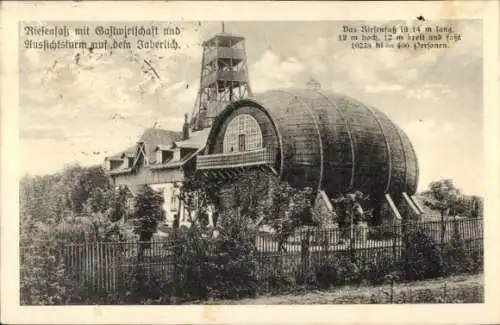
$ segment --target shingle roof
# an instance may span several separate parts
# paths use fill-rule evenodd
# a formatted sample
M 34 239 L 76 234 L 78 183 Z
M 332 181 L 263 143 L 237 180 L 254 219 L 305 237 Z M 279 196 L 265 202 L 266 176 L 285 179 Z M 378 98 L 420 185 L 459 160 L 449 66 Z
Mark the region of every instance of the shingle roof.
M 110 160 L 121 160 L 124 153 L 125 154 L 130 154 L 135 155 L 136 149 L 136 145 L 132 146 L 111 156 L 107 157 L 106 158 Z
M 210 129 L 211 128 L 207 128 L 199 131 L 193 132 L 190 135 L 188 139 L 176 142 L 176 146 L 183 148 L 199 149 L 200 148 L 205 147 L 208 136 Z
M 145 144 L 146 154 L 148 159 L 150 163 L 154 163 L 156 158 L 155 151 L 156 147 L 160 145 L 164 145 L 169 146 L 182 138 L 182 133 L 174 131 L 154 128 L 147 128 L 143 133 L 137 142 L 139 143 L 141 142 Z M 124 155 L 128 157 L 135 157 L 137 154 L 137 144 L 126 149 L 106 158 L 106 159 L 111 160 L 121 160 Z M 124 163 L 119 167 L 113 170 L 113 173 L 127 172 L 131 170 L 125 167 L 128 165 Z
M 137 143 L 144 143 L 146 153 L 149 163 L 149 167 L 155 169 L 160 169 L 177 167 L 181 166 L 202 150 L 205 146 L 208 135 L 209 129 L 206 129 L 191 133 L 188 139 L 182 141 L 182 132 L 179 132 L 154 128 L 149 128 L 144 131 Z M 173 150 L 179 150 L 182 148 L 191 149 L 195 149 L 180 160 L 170 161 L 164 164 L 156 164 L 156 151 L 159 147 L 160 150 L 172 150 L 172 148 L 177 148 Z M 127 149 L 107 158 L 108 159 L 120 159 L 124 155 L 131 157 L 137 156 L 140 146 L 137 144 Z M 109 172 L 112 174 L 118 174 L 130 172 L 132 168 L 127 168 L 127 164 L 124 162 L 121 166 Z
M 182 132 L 179 132 L 161 129 L 149 128 L 143 133 L 138 142 L 143 142 L 145 145 L 146 153 L 148 157 L 150 163 L 154 163 L 156 159 L 155 150 L 159 145 L 169 145 L 177 141 L 181 140 L 182 136 Z

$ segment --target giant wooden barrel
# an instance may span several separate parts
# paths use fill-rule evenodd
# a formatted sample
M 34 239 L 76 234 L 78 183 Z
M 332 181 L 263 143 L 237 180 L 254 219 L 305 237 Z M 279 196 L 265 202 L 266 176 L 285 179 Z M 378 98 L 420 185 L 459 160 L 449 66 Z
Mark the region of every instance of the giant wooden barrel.
M 245 126 L 246 120 L 257 122 L 259 131 L 253 131 L 261 134 L 261 146 L 276 153 L 276 168 L 281 178 L 298 187 L 311 187 L 315 190 L 323 189 L 331 197 L 335 197 L 339 194 L 359 190 L 380 199 L 386 192 L 397 198 L 403 191 L 411 195 L 416 192 L 418 177 L 418 163 L 414 149 L 406 134 L 382 112 L 351 98 L 337 94 L 328 94 L 321 91 L 305 89 L 271 90 L 257 95 L 252 98 L 237 101 L 227 106 L 215 121 L 209 135 L 205 154 L 224 153 L 225 134 L 232 121 L 242 115 L 249 117 L 240 124 Z

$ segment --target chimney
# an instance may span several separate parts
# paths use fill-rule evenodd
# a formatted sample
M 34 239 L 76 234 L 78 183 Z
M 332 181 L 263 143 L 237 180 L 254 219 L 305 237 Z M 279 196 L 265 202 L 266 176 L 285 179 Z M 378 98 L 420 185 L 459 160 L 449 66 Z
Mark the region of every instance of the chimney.
M 188 117 L 187 112 L 185 115 L 185 119 L 182 131 L 182 140 L 185 140 L 189 138 L 189 128 Z

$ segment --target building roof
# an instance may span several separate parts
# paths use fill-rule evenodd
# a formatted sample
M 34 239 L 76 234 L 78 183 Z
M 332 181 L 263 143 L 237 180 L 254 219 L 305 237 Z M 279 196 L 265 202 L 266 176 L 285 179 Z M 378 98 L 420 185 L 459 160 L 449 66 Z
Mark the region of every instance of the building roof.
M 124 154 L 129 155 L 127 154 L 134 155 L 135 155 L 136 149 L 136 145 L 129 147 L 126 149 L 106 158 L 106 159 L 111 160 L 122 160 Z
M 213 46 L 216 44 L 216 40 L 218 42 L 220 46 L 228 46 L 231 42 L 233 45 L 244 40 L 244 37 L 227 33 L 226 32 L 222 32 L 205 41 L 203 44 L 205 46 Z
M 205 129 L 191 133 L 188 139 L 182 141 L 182 132 L 173 131 L 153 128 L 150 128 L 145 130 L 135 145 L 128 148 L 112 156 L 105 158 L 108 160 L 122 160 L 124 156 L 129 157 L 135 157 L 134 165 L 143 151 L 149 163 L 149 167 L 153 169 L 162 169 L 179 167 L 191 159 L 205 147 L 206 142 L 210 129 Z M 181 160 L 172 160 L 162 164 L 156 163 L 156 150 L 179 150 L 181 149 L 193 149 L 193 151 L 184 156 Z M 132 172 L 132 169 L 124 162 L 121 166 L 108 172 L 113 175 L 115 175 Z M 144 145 L 144 152 L 142 149 Z
M 177 141 L 175 143 L 176 146 L 182 148 L 186 148 L 197 149 L 205 147 L 205 146 L 208 136 L 210 130 L 211 129 L 207 128 L 199 131 L 192 132 L 189 137 L 189 138 L 185 140 Z
M 149 128 L 143 133 L 138 142 L 144 143 L 147 157 L 149 163 L 154 163 L 156 159 L 155 153 L 155 149 L 160 145 L 170 145 L 182 138 L 182 132 L 179 132 L 161 129 Z

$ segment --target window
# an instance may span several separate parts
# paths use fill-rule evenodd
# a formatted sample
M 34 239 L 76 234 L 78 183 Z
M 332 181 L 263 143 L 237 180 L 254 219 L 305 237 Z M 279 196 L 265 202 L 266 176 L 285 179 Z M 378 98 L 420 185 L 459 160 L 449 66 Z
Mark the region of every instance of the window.
M 254 150 L 262 148 L 262 133 L 259 125 L 255 118 L 247 114 L 240 114 L 232 119 L 229 123 L 224 136 L 223 150 L 227 153 L 229 152 L 246 151 Z
M 239 151 L 241 152 L 245 151 L 245 134 L 240 134 L 239 137 Z

